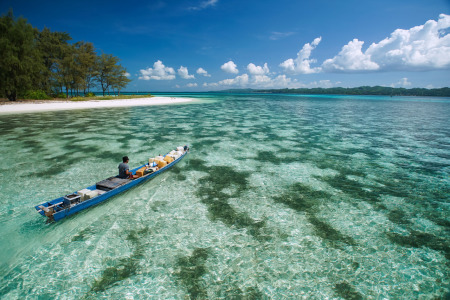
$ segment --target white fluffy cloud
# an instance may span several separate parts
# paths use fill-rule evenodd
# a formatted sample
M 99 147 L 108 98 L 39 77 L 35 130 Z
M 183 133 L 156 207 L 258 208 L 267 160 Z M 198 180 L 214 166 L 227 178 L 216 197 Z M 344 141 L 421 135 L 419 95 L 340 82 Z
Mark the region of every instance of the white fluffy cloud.
M 249 80 L 249 78 L 248 74 L 244 74 L 230 79 L 225 79 L 218 82 L 208 83 L 203 83 L 204 88 L 205 87 L 221 87 L 226 86 L 228 87 L 233 86 L 240 87 L 244 87 L 248 84 Z
M 297 88 L 318 88 L 316 87 L 328 88 L 338 86 L 342 82 L 333 82 L 329 80 L 325 80 L 315 81 L 307 83 L 300 82 L 296 79 L 293 79 L 284 75 L 279 75 L 275 77 L 271 77 L 270 75 L 255 75 L 249 76 L 248 74 L 244 74 L 231 79 L 226 79 L 218 82 L 210 83 L 203 83 L 203 87 L 208 88 L 215 88 L 219 89 L 228 88 L 242 88 L 265 89 Z
M 196 87 L 199 85 L 196 83 L 189 83 L 185 86 L 188 87 Z
M 141 75 L 138 79 L 147 80 L 171 80 L 175 79 L 175 72 L 173 68 L 167 67 L 162 63 L 163 62 L 159 60 L 154 63 L 153 68 L 149 68 L 140 70 Z
M 211 87 L 222 88 L 224 87 L 233 88 L 231 87 L 240 88 L 248 87 L 253 88 L 295 88 L 303 86 L 302 84 L 298 83 L 296 79 L 289 78 L 285 75 L 278 75 L 277 77 L 273 78 L 267 75 L 252 75 L 244 74 L 234 78 L 222 80 L 222 81 L 211 83 L 204 83 L 202 87 Z
M 411 86 L 411 82 L 408 81 L 408 78 L 404 77 L 406 78 L 402 78 L 399 82 L 391 84 L 391 87 L 403 87 L 405 88 Z
M 236 74 L 240 72 L 239 71 L 237 68 L 236 64 L 232 61 L 230 59 L 230 61 L 222 65 L 221 68 L 224 71 L 228 73 Z
M 256 75 L 254 79 L 254 84 L 259 88 L 296 88 L 301 87 L 301 86 L 300 82 L 299 84 L 296 79 L 292 79 L 288 77 L 285 75 L 278 75 L 277 77 L 273 78 L 268 78 L 271 80 L 267 80 L 267 77 L 262 80 L 260 80 L 264 78 L 259 78 Z
M 219 86 L 218 83 L 205 83 L 207 82 L 203 83 L 203 87 L 218 87 Z
M 249 78 L 248 74 L 244 74 L 239 76 L 238 76 L 233 79 L 226 79 L 218 82 L 219 85 L 230 86 L 236 85 L 237 86 L 245 86 L 248 84 Z
M 265 63 L 263 67 L 259 66 L 254 65 L 256 64 L 250 63 L 247 67 L 248 72 L 252 75 L 262 75 L 267 74 L 269 73 L 269 69 L 267 63 Z
M 322 66 L 324 70 L 333 72 L 338 71 L 384 71 L 399 70 L 416 71 L 450 68 L 450 33 L 446 33 L 450 25 L 450 15 L 440 14 L 438 21 L 432 20 L 427 21 L 424 25 L 413 27 L 408 30 L 400 29 L 395 30 L 389 37 L 377 43 L 372 43 L 366 51 L 362 51 L 362 46 L 364 42 L 355 39 L 343 47 L 339 54 L 333 58 L 325 60 Z
M 211 77 L 210 73 L 209 75 L 207 71 L 202 68 L 198 68 L 196 72 L 197 72 L 197 74 L 207 77 Z
M 339 54 L 332 59 L 327 59 L 322 65 L 325 70 L 332 71 L 370 71 L 379 69 L 379 65 L 371 60 L 369 55 L 364 54 L 362 51 L 362 47 L 365 42 L 354 39 L 342 48 Z
M 131 76 L 131 74 L 127 72 L 126 73 L 125 71 L 124 76 L 129 77 Z
M 193 79 L 196 77 L 193 75 L 189 75 L 188 69 L 186 67 L 182 66 L 180 66 L 180 67 L 177 71 L 179 76 L 184 79 Z
M 310 59 L 311 53 L 317 46 L 321 42 L 321 37 L 317 37 L 312 43 L 306 43 L 301 50 L 297 53 L 297 58 L 293 59 L 289 59 L 280 64 L 280 65 L 286 72 L 294 74 L 307 74 L 316 73 L 320 72 L 320 67 L 315 68 L 311 68 L 311 63 L 315 63 L 317 61 L 314 59 Z

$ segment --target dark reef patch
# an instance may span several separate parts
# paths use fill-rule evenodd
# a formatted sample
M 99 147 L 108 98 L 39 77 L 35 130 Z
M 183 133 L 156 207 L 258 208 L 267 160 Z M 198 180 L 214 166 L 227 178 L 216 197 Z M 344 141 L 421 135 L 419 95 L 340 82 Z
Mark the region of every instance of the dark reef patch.
M 256 287 L 250 287 L 244 290 L 244 291 L 240 288 L 236 286 L 230 286 L 219 295 L 215 295 L 219 298 L 227 299 L 246 300 L 253 300 L 266 299 L 266 298 L 262 292 Z
M 61 162 L 56 159 L 45 160 L 48 162 L 45 166 L 49 166 L 51 167 L 44 168 L 37 172 L 34 172 L 29 175 L 40 177 L 44 177 L 57 175 L 65 171 L 71 167 L 73 165 L 79 163 L 80 159 L 78 158 L 74 158 L 68 159 L 66 158 L 65 160 Z
M 251 235 L 260 241 L 265 241 L 271 238 L 266 233 L 267 229 L 265 220 L 254 220 L 246 213 L 237 211 L 234 207 L 227 202 L 231 198 L 238 198 L 242 192 L 248 189 L 248 179 L 251 173 L 237 171 L 228 166 L 213 166 L 208 168 L 200 161 L 196 161 L 196 168 L 208 173 L 208 175 L 199 179 L 200 186 L 197 190 L 196 194 L 200 197 L 201 201 L 207 206 L 209 217 L 212 221 L 220 221 L 229 227 L 233 226 L 240 229 L 245 227 Z M 231 195 L 222 191 L 228 188 L 233 188 L 233 192 Z
M 335 291 L 338 296 L 343 298 L 347 300 L 357 300 L 364 299 L 362 295 L 358 292 L 357 292 L 353 286 L 348 283 L 344 281 L 335 285 L 334 288 Z
M 204 284 L 202 278 L 207 272 L 205 264 L 209 256 L 210 250 L 205 248 L 196 248 L 193 252 L 191 256 L 188 256 L 179 258 L 177 262 L 178 270 L 174 273 L 185 287 L 186 287 L 188 292 L 191 299 L 208 299 L 208 295 Z
M 263 241 L 269 237 L 264 234 L 264 228 L 266 224 L 265 220 L 257 221 L 248 216 L 248 214 L 236 211 L 227 201 L 228 196 L 224 194 L 221 198 L 219 192 L 215 195 L 220 197 L 209 198 L 203 199 L 202 202 L 207 205 L 211 220 L 215 221 L 219 220 L 229 227 L 233 226 L 240 229 L 243 228 L 247 228 L 249 234 L 253 236 L 258 240 Z
M 374 208 L 387 210 L 385 205 L 381 203 L 381 199 L 379 197 L 382 193 L 374 187 L 370 187 L 370 190 L 364 185 L 359 182 L 354 180 L 348 179 L 347 174 L 340 174 L 333 176 L 320 177 L 319 179 L 327 183 L 334 188 L 342 191 L 349 195 L 354 199 L 359 199 L 372 204 Z
M 316 217 L 315 213 L 317 213 L 317 206 L 325 199 L 329 199 L 331 195 L 323 191 L 317 191 L 306 185 L 301 183 L 295 183 L 288 188 L 288 191 L 279 196 L 272 197 L 275 202 L 283 204 L 296 211 L 306 213 L 308 220 L 312 225 L 317 236 L 330 243 L 333 247 L 340 248 L 342 243 L 349 245 L 356 245 L 356 242 L 352 238 L 341 233 L 330 225 Z
M 274 152 L 268 151 L 258 151 L 258 153 L 256 159 L 258 161 L 278 165 L 282 162 L 284 160 L 276 156 Z
M 77 241 L 85 241 L 87 237 L 91 236 L 96 231 L 91 227 L 87 227 L 74 236 L 73 236 L 71 240 L 72 242 Z
M 390 221 L 396 224 L 403 225 L 411 225 L 412 223 L 407 219 L 407 215 L 402 210 L 398 209 L 395 209 L 388 212 L 387 216 Z
M 175 177 L 177 181 L 183 181 L 187 179 L 186 175 L 184 175 L 181 171 L 180 167 L 177 165 L 176 165 L 172 167 L 170 171 L 171 172 L 175 174 Z
M 22 142 L 24 146 L 24 149 L 29 149 L 34 153 L 44 153 L 46 149 L 45 148 L 43 145 L 43 144 L 36 140 L 23 140 Z
M 103 272 L 101 278 L 95 281 L 92 286 L 90 292 L 99 292 L 104 291 L 112 286 L 116 283 L 128 278 L 136 274 L 139 264 L 136 260 L 131 257 L 127 258 L 118 259 L 112 267 L 107 267 Z
M 222 190 L 231 186 L 237 186 L 237 193 L 240 193 L 248 188 L 248 179 L 250 176 L 250 172 L 245 172 L 237 171 L 233 168 L 229 166 L 214 166 L 207 168 L 208 176 L 200 179 L 198 182 L 204 186 L 213 185 L 215 190 Z
M 78 152 L 79 153 L 86 153 L 93 154 L 100 150 L 100 148 L 96 146 L 78 144 L 74 142 L 75 143 L 68 143 L 61 147 L 67 150 L 72 153 Z
M 192 158 L 188 158 L 187 164 L 185 168 L 187 171 L 191 170 L 195 171 L 208 172 L 210 167 L 206 166 L 206 161 L 202 160 L 203 159 Z
M 320 220 L 313 214 L 308 214 L 308 221 L 314 226 L 314 230 L 317 236 L 321 237 L 324 240 L 328 241 L 333 247 L 337 248 L 341 248 L 340 242 L 349 245 L 357 245 L 353 238 L 350 237 L 343 234 L 324 221 Z
M 295 183 L 288 188 L 286 192 L 279 196 L 272 197 L 275 202 L 285 204 L 290 208 L 295 210 L 299 212 L 313 212 L 315 206 L 319 204 L 319 200 L 322 199 L 331 197 L 331 195 L 326 192 L 322 191 L 318 191 L 311 188 L 311 187 L 301 183 Z
M 151 205 L 151 209 L 155 212 L 159 211 L 159 209 L 166 206 L 168 202 L 166 201 L 153 201 Z
M 123 156 L 123 152 L 114 152 L 107 150 L 102 151 L 96 152 L 94 156 L 103 159 L 108 159 L 117 161 L 121 161 L 121 160 Z
M 200 149 L 204 147 L 213 146 L 215 144 L 220 143 L 220 139 L 202 139 L 202 140 L 194 142 L 193 145 L 193 147 Z
M 450 258 L 450 243 L 448 239 L 444 239 L 428 233 L 412 230 L 409 235 L 405 236 L 392 232 L 387 232 L 388 238 L 394 243 L 401 246 L 406 247 L 412 247 L 416 248 L 425 247 L 438 251 L 443 252 L 448 261 Z
M 95 280 L 91 287 L 91 289 L 86 296 L 86 298 L 98 292 L 104 291 L 118 283 L 137 274 L 139 268 L 140 262 L 144 257 L 146 244 L 142 243 L 142 238 L 152 233 L 148 227 L 145 227 L 139 230 L 133 230 L 128 233 L 126 240 L 132 243 L 135 249 L 129 257 L 127 257 L 116 259 L 111 259 L 107 262 L 109 266 L 103 271 L 101 277 Z

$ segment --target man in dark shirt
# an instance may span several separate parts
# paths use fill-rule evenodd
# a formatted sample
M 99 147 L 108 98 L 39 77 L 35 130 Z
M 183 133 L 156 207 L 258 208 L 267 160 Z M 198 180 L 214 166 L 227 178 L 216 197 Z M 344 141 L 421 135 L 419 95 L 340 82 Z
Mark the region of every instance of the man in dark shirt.
M 123 160 L 123 162 L 119 164 L 118 168 L 119 170 L 119 178 L 130 178 L 134 179 L 135 178 L 139 178 L 135 175 L 131 175 L 133 174 L 129 171 L 129 164 L 128 166 L 129 158 L 126 156 L 124 156 L 122 160 Z

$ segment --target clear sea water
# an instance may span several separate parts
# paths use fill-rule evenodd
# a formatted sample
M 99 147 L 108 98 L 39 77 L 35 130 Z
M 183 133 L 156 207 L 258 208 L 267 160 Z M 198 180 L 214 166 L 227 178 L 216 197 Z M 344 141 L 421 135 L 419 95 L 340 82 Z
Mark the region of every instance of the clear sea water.
M 202 99 L 197 103 L 179 105 L 67 111 L 0 116 L 0 298 L 9 299 L 389 299 L 437 299 L 450 297 L 450 99 L 405 97 L 188 94 Z M 173 169 L 148 182 L 97 206 L 57 223 L 48 224 L 33 208 L 37 204 L 83 188 L 114 174 L 122 156 L 128 155 L 133 168 L 149 158 L 184 144 L 191 145 L 191 153 Z

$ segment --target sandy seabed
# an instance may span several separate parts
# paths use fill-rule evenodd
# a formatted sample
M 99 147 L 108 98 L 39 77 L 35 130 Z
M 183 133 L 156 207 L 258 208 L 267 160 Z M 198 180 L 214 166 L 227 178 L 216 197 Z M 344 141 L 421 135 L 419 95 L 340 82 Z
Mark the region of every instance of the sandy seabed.
M 187 98 L 163 97 L 151 97 L 149 98 L 121 99 L 115 100 L 91 100 L 74 102 L 76 101 L 50 101 L 30 103 L 11 103 L 0 105 L 0 114 L 30 113 L 37 112 L 49 111 L 66 110 L 81 109 L 102 108 L 119 107 L 142 106 L 162 105 L 184 103 L 193 101 L 195 99 Z

